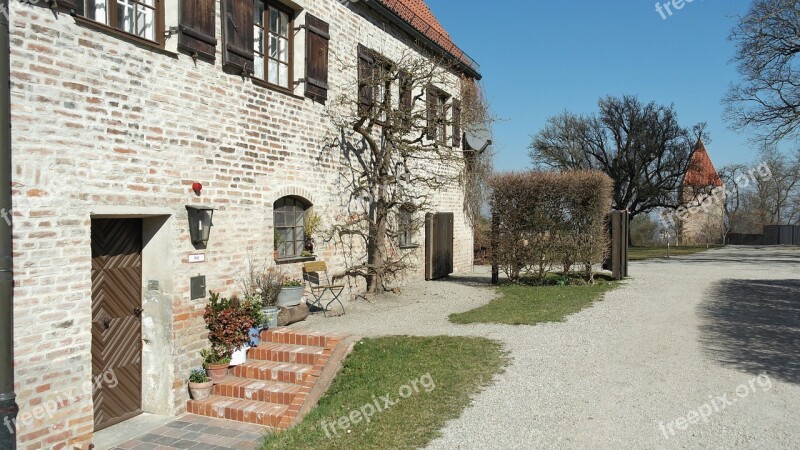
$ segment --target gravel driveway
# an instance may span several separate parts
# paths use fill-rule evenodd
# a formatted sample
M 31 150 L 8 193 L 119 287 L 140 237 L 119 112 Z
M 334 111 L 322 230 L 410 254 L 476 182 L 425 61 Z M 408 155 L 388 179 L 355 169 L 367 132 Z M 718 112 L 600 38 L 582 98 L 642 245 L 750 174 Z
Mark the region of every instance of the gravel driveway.
M 591 308 L 569 317 L 565 323 L 524 326 L 449 324 L 446 315 L 483 305 L 496 295 L 485 285 L 487 272 L 458 276 L 447 281 L 412 284 L 401 293 L 369 304 L 363 302 L 350 304 L 347 316 L 325 319 L 318 315 L 295 327 L 372 336 L 400 334 L 413 335 L 480 335 L 504 342 L 514 361 L 493 385 L 475 397 L 472 406 L 442 430 L 442 436 L 429 446 L 436 449 L 531 448 L 697 448 L 800 448 L 800 249 L 727 247 L 687 257 L 631 263 L 632 279 Z

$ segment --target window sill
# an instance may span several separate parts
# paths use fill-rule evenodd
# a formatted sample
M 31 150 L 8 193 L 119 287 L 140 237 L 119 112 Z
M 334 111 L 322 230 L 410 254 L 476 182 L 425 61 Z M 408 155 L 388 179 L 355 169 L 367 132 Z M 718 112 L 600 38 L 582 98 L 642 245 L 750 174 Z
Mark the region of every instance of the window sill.
M 170 56 L 177 57 L 179 54 L 165 49 L 163 44 L 136 36 L 112 27 L 78 15 L 73 15 L 74 18 L 77 24 L 91 28 L 112 36 L 120 38 L 124 40 L 150 49 L 162 54 Z
M 420 248 L 422 246 L 419 244 L 412 244 L 408 245 L 401 245 L 398 247 L 402 250 L 411 250 Z
M 303 257 L 304 256 L 294 257 L 287 257 L 275 259 L 275 263 L 279 265 L 296 263 L 303 262 L 308 262 L 315 261 L 317 258 L 316 254 L 311 256 Z
M 305 100 L 305 97 L 294 94 L 291 90 L 274 85 L 267 82 L 259 78 L 253 76 L 249 76 L 254 85 L 268 89 L 299 100 Z

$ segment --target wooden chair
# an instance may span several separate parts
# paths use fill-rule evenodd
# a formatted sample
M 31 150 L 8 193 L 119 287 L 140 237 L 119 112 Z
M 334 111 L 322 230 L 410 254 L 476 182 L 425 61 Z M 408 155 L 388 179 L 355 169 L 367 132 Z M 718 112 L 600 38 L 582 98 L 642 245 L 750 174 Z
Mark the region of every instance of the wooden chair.
M 313 299 L 310 304 L 322 309 L 325 317 L 327 317 L 328 307 L 334 302 L 339 302 L 342 309 L 342 315 L 346 314 L 344 307 L 339 297 L 346 287 L 343 285 L 335 285 L 331 283 L 327 269 L 327 264 L 323 261 L 303 263 L 303 278 L 308 285 Z M 332 297 L 323 308 L 323 296 L 329 292 Z

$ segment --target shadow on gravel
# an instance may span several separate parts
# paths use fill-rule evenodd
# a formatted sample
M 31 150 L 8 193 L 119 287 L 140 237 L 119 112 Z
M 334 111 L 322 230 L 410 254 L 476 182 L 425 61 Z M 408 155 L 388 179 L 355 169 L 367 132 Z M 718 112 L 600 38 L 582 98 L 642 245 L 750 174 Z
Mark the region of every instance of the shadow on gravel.
M 800 385 L 800 280 L 723 280 L 714 287 L 709 299 L 700 306 L 700 313 L 703 321 L 700 340 L 707 355 L 718 362 L 755 375 L 765 372 L 772 377 Z

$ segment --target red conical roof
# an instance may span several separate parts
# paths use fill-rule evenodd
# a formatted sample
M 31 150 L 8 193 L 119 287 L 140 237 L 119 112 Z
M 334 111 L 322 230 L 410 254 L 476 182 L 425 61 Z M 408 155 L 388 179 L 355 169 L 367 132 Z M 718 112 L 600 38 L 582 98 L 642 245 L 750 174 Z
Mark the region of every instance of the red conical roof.
M 685 176 L 684 185 L 699 187 L 716 186 L 722 186 L 723 183 L 710 158 L 702 140 L 699 140 L 695 149 L 690 166 Z

